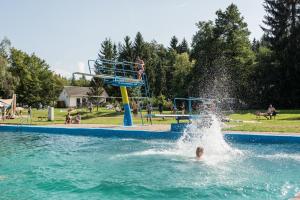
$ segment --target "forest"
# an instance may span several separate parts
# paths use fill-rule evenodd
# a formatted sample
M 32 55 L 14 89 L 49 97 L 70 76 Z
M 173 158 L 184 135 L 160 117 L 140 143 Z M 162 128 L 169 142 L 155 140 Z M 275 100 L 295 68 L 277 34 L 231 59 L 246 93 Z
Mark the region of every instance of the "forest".
M 262 21 L 263 34 L 261 38 L 250 39 L 250 33 L 245 20 L 236 5 L 231 4 L 224 10 L 218 10 L 213 20 L 196 22 L 197 30 L 190 43 L 184 38 L 171 37 L 167 47 L 155 41 L 144 41 L 142 34 L 138 31 L 133 39 L 126 35 L 123 42 L 112 41 L 109 37 L 100 43 L 98 57 L 108 59 L 123 61 L 134 61 L 139 57 L 145 61 L 145 71 L 148 77 L 152 98 L 172 99 L 176 97 L 188 97 L 235 98 L 245 103 L 250 108 L 262 108 L 271 103 L 277 107 L 286 108 L 300 108 L 300 2 L 296 0 L 265 0 L 263 4 L 265 11 L 265 15 Z M 104 87 L 111 96 L 120 96 L 118 89 L 103 85 L 101 80 L 88 81 L 84 76 L 79 79 L 72 78 L 68 79 L 54 73 L 46 62 L 34 54 L 30 55 L 11 46 L 10 41 L 5 37 L 0 44 L 0 97 L 9 97 L 15 92 L 18 96 L 18 103 L 33 105 L 39 102 L 50 104 L 56 100 L 64 85 L 91 86 L 96 95 L 100 90 L 96 88 Z M 132 96 L 139 93 L 135 90 L 129 90 Z

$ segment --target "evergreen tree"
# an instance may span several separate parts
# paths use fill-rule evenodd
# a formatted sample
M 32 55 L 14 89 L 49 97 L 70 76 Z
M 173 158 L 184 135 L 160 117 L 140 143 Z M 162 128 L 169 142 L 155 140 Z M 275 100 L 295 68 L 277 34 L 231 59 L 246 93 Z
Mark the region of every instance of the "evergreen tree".
M 189 53 L 190 50 L 189 49 L 188 44 L 185 38 L 184 38 L 181 43 L 181 44 L 178 45 L 177 50 L 177 51 L 179 54 L 184 53 Z
M 174 36 L 171 38 L 170 45 L 170 49 L 171 49 L 175 51 L 177 51 L 178 47 L 178 40 L 176 36 Z
M 133 47 L 134 51 L 134 58 L 136 59 L 138 57 L 143 58 L 145 53 L 144 51 L 145 51 L 144 49 L 145 43 L 141 33 L 139 31 L 136 35 Z
M 299 65 L 300 61 L 299 54 L 300 56 L 299 34 L 300 24 L 299 20 L 300 16 L 300 9 L 296 9 L 300 7 L 300 1 L 296 0 L 265 0 L 264 7 L 267 13 L 263 21 L 265 25 L 263 28 L 265 34 L 264 38 L 268 43 L 269 47 L 272 51 L 273 57 L 273 66 L 277 71 L 278 76 L 272 76 L 276 81 L 275 88 L 277 88 L 276 93 L 281 93 L 278 104 L 282 106 L 295 107 L 300 107 L 300 87 L 298 83 L 300 76 L 300 69 Z
M 260 46 L 260 42 L 254 38 L 252 42 L 252 48 L 251 46 L 252 51 L 256 52 L 256 54 L 259 50 Z
M 118 54 L 116 45 L 111 41 L 111 39 L 106 38 L 101 44 L 101 49 L 100 49 L 98 54 L 98 58 L 102 59 L 115 60 L 117 59 Z
M 124 39 L 124 44 L 120 46 L 119 56 L 119 60 L 124 61 L 122 60 L 134 62 L 133 47 L 131 40 L 130 42 L 130 37 L 128 36 L 127 35 Z
M 9 39 L 5 37 L 4 37 L 2 41 L 0 43 L 0 54 L 3 58 L 8 59 L 11 47 L 11 43 Z
M 101 47 L 98 54 L 98 59 L 117 60 L 118 58 L 117 46 L 109 39 L 106 38 L 101 44 Z M 116 87 L 108 85 L 104 85 L 105 90 L 107 91 L 109 95 L 114 96 L 120 96 L 120 92 L 118 88 Z M 99 65 L 96 61 L 94 68 L 95 66 L 95 72 L 96 74 L 101 73 L 112 74 L 113 72 L 114 71 L 109 71 L 103 70 L 101 65 Z M 95 89 L 94 87 L 93 90 L 97 90 L 98 85 L 94 85 Z M 105 67 L 111 67 L 110 65 L 106 64 Z
M 93 101 L 97 106 L 97 110 L 98 112 L 98 108 L 101 102 L 103 102 L 103 98 L 98 97 L 101 96 L 104 91 L 104 83 L 102 79 L 95 77 L 93 77 L 91 81 L 89 86 L 90 88 L 90 92 L 88 93 L 90 101 Z

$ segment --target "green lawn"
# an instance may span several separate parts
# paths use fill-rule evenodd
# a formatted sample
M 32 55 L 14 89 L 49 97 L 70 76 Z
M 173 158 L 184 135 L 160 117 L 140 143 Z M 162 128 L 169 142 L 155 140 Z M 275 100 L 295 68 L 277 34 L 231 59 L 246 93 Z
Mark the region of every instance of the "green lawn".
M 113 110 L 108 110 L 104 108 L 99 108 L 99 112 L 95 108 L 91 114 L 87 109 L 79 109 L 71 111 L 71 116 L 75 117 L 78 111 L 79 113 L 80 111 L 82 120 L 81 123 L 84 124 L 98 124 L 119 125 L 123 125 L 123 112 L 117 112 Z M 47 115 L 47 110 L 40 110 L 32 109 L 32 120 L 28 120 L 27 115 L 27 110 L 23 110 L 23 118 L 19 118 L 2 121 L 0 119 L 0 123 L 13 124 L 21 124 L 19 123 L 26 124 L 40 125 L 59 124 L 64 124 L 66 115 L 68 111 L 67 109 L 63 109 L 55 108 L 55 121 L 49 121 L 46 119 Z M 157 118 L 152 118 L 153 124 L 168 124 L 176 122 L 176 120 L 169 118 L 165 119 Z M 134 124 L 142 124 L 142 120 L 139 113 L 137 116 L 133 115 Z M 145 111 L 143 111 L 143 115 L 147 115 Z M 44 119 L 39 119 L 39 117 L 44 117 Z M 144 117 L 144 123 L 147 123 Z M 169 113 L 168 111 L 164 113 Z
M 228 115 L 232 122 L 226 123 L 230 127 L 223 130 L 241 131 L 264 132 L 295 132 L 300 133 L 300 110 L 279 110 L 279 114 L 277 115 L 276 119 L 268 120 L 262 117 L 258 120 L 254 114 L 255 110 L 247 110 L 238 112 Z M 77 112 L 80 112 L 82 117 L 82 124 L 98 124 L 119 125 L 123 125 L 123 113 L 118 113 L 113 110 L 108 110 L 104 108 L 100 108 L 98 112 L 97 112 L 95 107 L 94 112 L 90 113 L 85 109 L 72 110 L 71 115 L 75 116 Z M 38 117 L 47 117 L 47 110 L 39 110 L 33 109 L 33 116 L 31 121 L 28 121 L 26 116 L 27 110 L 23 111 L 23 118 L 19 118 L 11 120 L 0 121 L 0 123 L 17 124 L 28 124 L 39 125 L 60 124 L 64 124 L 65 120 L 65 117 L 67 113 L 67 109 L 63 109 L 55 108 L 55 121 L 47 121 L 47 119 L 40 120 Z M 173 118 L 168 118 L 164 119 L 158 118 L 153 118 L 153 124 L 167 124 L 176 123 L 176 120 Z M 136 116 L 133 116 L 134 124 L 141 124 L 142 122 L 140 115 Z M 170 112 L 163 112 L 166 114 L 170 114 Z M 147 114 L 144 110 L 143 115 Z M 147 123 L 144 117 L 144 123 Z
M 255 115 L 252 113 L 255 113 L 255 110 L 247 110 L 249 111 L 245 111 L 237 112 L 228 116 L 233 121 L 226 124 L 233 126 L 224 130 L 228 130 L 241 131 L 264 132 L 281 132 L 300 133 L 300 110 L 279 110 L 279 114 L 276 117 L 276 119 L 268 120 L 264 117 L 260 117 L 260 119 L 257 119 Z

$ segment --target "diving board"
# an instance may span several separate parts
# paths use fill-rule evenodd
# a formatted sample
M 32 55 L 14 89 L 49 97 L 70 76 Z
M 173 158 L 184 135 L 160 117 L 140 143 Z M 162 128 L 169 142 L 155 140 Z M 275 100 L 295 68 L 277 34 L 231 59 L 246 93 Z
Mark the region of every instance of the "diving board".
M 150 95 L 148 83 L 148 79 L 146 73 L 143 71 L 137 69 L 140 63 L 136 63 L 125 61 L 122 62 L 113 60 L 103 59 L 98 59 L 94 60 L 88 60 L 89 72 L 91 73 L 74 72 L 73 75 L 80 75 L 103 79 L 104 84 L 113 86 L 120 87 L 124 109 L 124 120 L 123 122 L 124 126 L 132 126 L 133 123 L 127 90 L 127 88 L 132 88 L 139 87 L 143 90 L 146 97 L 149 97 Z

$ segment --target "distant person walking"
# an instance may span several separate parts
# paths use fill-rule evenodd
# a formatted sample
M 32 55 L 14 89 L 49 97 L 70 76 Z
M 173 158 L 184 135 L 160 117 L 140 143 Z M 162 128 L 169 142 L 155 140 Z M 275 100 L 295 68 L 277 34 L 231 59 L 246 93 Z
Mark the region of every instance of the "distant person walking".
M 151 121 L 150 122 L 152 126 L 152 111 L 153 109 L 149 101 L 146 108 L 147 112 L 147 122 Z
M 4 105 L 1 109 L 1 114 L 3 122 L 4 121 L 6 116 L 5 117 L 5 113 L 6 111 Z
M 27 121 L 29 122 L 30 121 L 31 123 L 32 119 L 32 108 L 33 107 L 29 106 L 28 111 L 28 116 Z
M 274 118 L 274 120 L 277 113 L 275 107 L 274 108 L 272 104 L 270 104 L 268 108 L 267 113 L 270 117 L 271 120 L 273 116 Z
M 158 105 L 158 109 L 160 114 L 162 115 L 163 113 L 163 103 L 161 101 Z M 164 119 L 164 117 L 161 118 Z
M 182 115 L 186 114 L 185 113 L 185 103 L 183 102 L 181 107 Z
M 93 106 L 92 102 L 90 102 L 88 107 L 90 114 L 93 110 Z
M 32 116 L 32 110 L 31 106 L 29 106 L 28 111 L 28 117 L 31 118 Z

